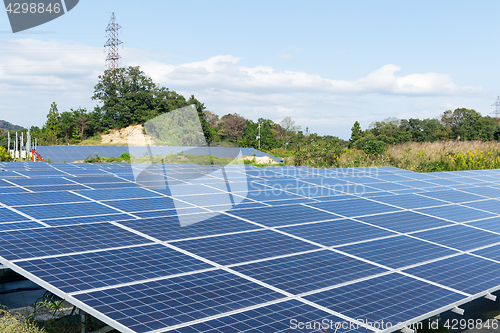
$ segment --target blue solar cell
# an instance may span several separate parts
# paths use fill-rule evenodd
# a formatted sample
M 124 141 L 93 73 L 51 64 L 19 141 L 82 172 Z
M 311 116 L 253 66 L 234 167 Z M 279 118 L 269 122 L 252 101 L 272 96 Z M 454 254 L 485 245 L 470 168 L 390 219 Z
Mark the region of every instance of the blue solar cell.
M 488 245 L 500 242 L 500 235 L 480 230 L 463 225 L 456 225 L 454 226 L 446 227 L 439 229 L 421 232 L 413 234 L 413 236 L 447 246 L 461 250 L 469 250 Z
M 379 277 L 304 297 L 308 300 L 347 316 L 369 322 L 383 321 L 392 325 L 403 322 L 409 321 L 424 314 L 452 304 L 465 298 L 466 296 L 408 277 L 396 273 Z
M 178 209 L 155 210 L 153 210 L 142 212 L 134 212 L 133 215 L 137 216 L 137 217 L 146 219 L 148 218 L 161 217 L 181 215 L 190 214 L 204 213 L 208 212 L 205 209 L 201 208 L 180 208 Z
M 484 199 L 484 197 L 473 194 L 451 189 L 447 189 L 449 190 L 433 191 L 422 193 L 424 196 L 433 198 L 446 201 L 453 203 L 461 203 L 471 201 L 480 200 Z
M 0 223 L 8 222 L 25 221 L 30 220 L 30 219 L 10 210 L 6 208 L 0 208 Z
M 44 227 L 45 226 L 41 224 L 33 221 L 28 221 L 26 222 L 18 222 L 0 223 L 0 231 L 6 231 L 15 230 L 28 229 Z M 2 212 L 0 208 L 0 210 L 0 215 Z
M 346 246 L 338 248 L 338 250 L 393 268 L 398 268 L 458 253 L 456 251 L 443 247 L 405 236 L 399 236 L 390 238 Z
M 50 178 L 20 178 L 8 180 L 11 182 L 21 186 L 30 186 L 51 185 L 66 185 L 75 184 L 69 180 L 66 179 L 61 177 L 54 177 Z M 5 185 L 0 185 L 3 186 Z
M 301 205 L 288 205 L 290 206 L 272 207 L 265 207 L 257 209 L 244 209 L 231 211 L 231 214 L 270 227 L 302 223 L 329 220 L 339 218 L 339 216 L 334 214 L 321 211 Z
M 371 199 L 392 205 L 407 209 L 411 209 L 429 207 L 443 205 L 447 203 L 439 200 L 432 199 L 416 194 L 402 194 L 398 195 L 388 196 L 389 195 L 381 196 L 372 196 Z
M 123 229 L 108 223 L 96 223 L 94 224 L 80 225 L 74 226 L 45 228 L 4 232 L 0 232 L 0 255 L 7 260 L 29 258 L 94 250 L 125 246 L 144 244 L 151 242 L 147 239 L 136 235 Z
M 385 182 L 381 183 L 373 183 L 369 184 L 369 187 L 377 189 L 386 191 L 399 190 L 412 189 L 410 186 L 402 185 L 402 183 L 392 183 Z
M 310 206 L 318 208 L 337 214 L 348 217 L 376 214 L 381 213 L 400 210 L 399 208 L 392 207 L 387 205 L 375 202 L 366 199 L 358 198 L 360 199 L 355 199 L 343 201 L 335 201 L 316 203 L 310 204 Z
M 452 222 L 448 222 L 437 218 L 424 215 L 409 211 L 404 211 L 402 212 L 397 212 L 393 213 L 360 217 L 356 219 L 358 220 L 403 233 L 411 232 L 454 224 Z
M 233 269 L 246 275 L 269 284 L 273 286 L 294 294 L 299 294 L 336 285 L 342 283 L 385 272 L 385 270 L 376 266 L 327 250 L 298 255 L 234 267 Z
M 245 196 L 250 199 L 258 201 L 265 202 L 273 200 L 299 199 L 304 199 L 296 194 L 286 192 L 278 189 L 269 188 L 265 190 L 259 191 L 249 191 Z
M 500 285 L 500 264 L 491 261 L 466 254 L 461 255 L 434 262 L 408 269 L 405 272 L 451 288 L 472 294 L 478 293 Z
M 327 246 L 334 246 L 383 237 L 395 235 L 395 233 L 361 223 L 348 219 L 344 219 L 327 222 L 323 222 L 311 224 L 295 226 L 280 228 L 280 230 L 299 237 Z
M 182 215 L 182 221 L 185 226 L 181 225 L 179 217 L 175 216 L 170 216 L 138 220 L 124 221 L 119 223 L 125 226 L 132 228 L 138 231 L 164 241 L 173 240 L 228 233 L 251 230 L 260 229 L 259 227 L 247 222 L 226 215 L 214 213 L 205 213 L 200 214 Z M 190 220 L 195 224 L 189 224 Z
M 373 332 L 358 325 L 353 325 L 349 328 L 349 323 L 342 319 L 326 312 L 296 300 L 291 300 L 278 303 L 232 315 L 231 315 L 171 331 L 173 333 L 228 333 L 237 332 L 260 333 L 272 332 L 273 333 L 281 333 L 304 332 L 302 333 L 334 332 L 336 327 L 341 327 L 343 323 L 345 328 L 339 328 L 342 332 L 349 333 L 359 332 L 360 333 L 368 333 Z
M 446 206 L 435 207 L 420 209 L 416 210 L 425 214 L 449 220 L 456 222 L 465 222 L 488 218 L 497 216 L 496 214 L 485 212 L 475 209 L 462 206 L 454 205 L 450 205 Z
M 75 194 L 66 192 L 52 192 L 48 193 L 32 193 L 14 194 L 7 196 L 0 197 L 0 201 L 6 205 L 10 206 L 33 205 L 45 204 L 60 203 L 66 203 L 77 202 L 90 201 Z
M 303 252 L 318 249 L 318 247 L 313 245 L 273 231 L 267 230 L 260 231 L 198 239 L 176 242 L 174 245 L 210 260 L 223 265 L 227 265 L 246 262 L 288 254 Z
M 145 189 L 139 188 L 125 188 L 118 191 L 115 189 L 110 189 L 88 190 L 78 191 L 77 193 L 94 200 L 107 200 L 128 199 L 158 197 L 163 195 Z
M 26 189 L 20 188 L 21 187 L 17 187 L 11 186 L 13 187 L 0 187 L 0 194 L 20 193 L 28 193 L 30 192 Z
M 480 201 L 476 202 L 472 202 L 464 204 L 462 205 L 469 207 L 497 214 L 500 214 L 500 201 L 495 199 L 491 199 L 489 200 Z
M 134 331 L 140 333 L 189 322 L 215 315 L 283 298 L 285 296 L 230 273 L 221 270 L 217 270 L 139 284 L 83 294 L 75 295 L 77 299 L 93 306 L 93 308 Z
M 473 226 L 474 227 L 483 229 L 495 232 L 500 233 L 500 217 L 495 217 L 497 218 L 493 218 L 474 222 L 467 223 L 467 225 Z
M 67 185 L 54 185 L 32 186 L 24 186 L 27 190 L 35 192 L 44 192 L 63 191 L 74 191 L 87 189 L 89 188 L 82 185 L 75 184 L 73 185 L 69 184 Z
M 54 204 L 35 206 L 37 207 L 29 206 L 17 207 L 16 209 L 37 219 L 45 219 L 69 217 L 88 216 L 95 215 L 114 214 L 118 213 L 118 211 L 95 202 L 80 202 L 82 203 L 60 204 Z
M 469 188 L 462 191 L 466 192 L 483 196 L 493 198 L 500 198 L 500 189 L 491 187 L 481 186 L 483 187 Z
M 43 222 L 51 226 L 63 226 L 79 224 L 84 224 L 100 222 L 120 221 L 125 220 L 136 220 L 136 217 L 131 216 L 127 214 L 110 214 L 108 215 L 90 216 L 71 218 L 66 218 L 52 219 L 44 220 Z
M 122 200 L 106 201 L 107 206 L 108 205 L 127 212 L 133 212 L 144 211 L 157 210 L 170 209 L 181 208 L 185 208 L 189 207 L 193 208 L 195 207 L 191 205 L 178 200 L 174 205 L 174 201 L 172 198 L 164 197 L 159 197 L 155 198 L 139 199 Z
M 124 182 L 120 183 L 116 182 L 117 183 L 98 183 L 86 185 L 94 189 L 109 189 L 128 188 L 135 188 L 139 186 L 135 183 L 129 182 Z M 83 187 L 79 189 L 88 189 L 88 187 Z
M 93 184 L 98 184 L 119 183 L 126 183 L 127 181 L 123 179 L 119 178 L 115 176 L 110 175 L 108 176 L 81 176 L 68 178 L 71 179 L 71 180 L 80 184 L 90 185 Z
M 500 261 L 500 245 L 496 245 L 485 248 L 472 252 L 473 253 L 477 255 L 479 255 L 485 258 L 487 258 L 495 260 Z
M 104 251 L 51 258 L 30 260 L 16 263 L 20 267 L 57 288 L 67 293 L 92 289 L 156 278 L 204 269 L 213 268 L 213 266 L 162 245 L 151 245 Z

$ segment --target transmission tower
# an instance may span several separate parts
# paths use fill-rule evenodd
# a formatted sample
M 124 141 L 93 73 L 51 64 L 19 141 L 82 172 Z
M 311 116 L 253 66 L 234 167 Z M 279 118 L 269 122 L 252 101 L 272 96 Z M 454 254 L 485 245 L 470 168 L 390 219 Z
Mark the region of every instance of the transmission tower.
M 495 117 L 500 118 L 500 97 L 498 96 L 497 95 L 497 101 L 491 105 L 494 106 L 495 106 L 495 111 L 492 112 L 491 115 L 492 113 Z
M 107 27 L 106 32 L 108 39 L 104 47 L 108 47 L 108 54 L 106 60 L 108 70 L 113 70 L 119 68 L 119 60 L 121 57 L 118 52 L 118 46 L 123 43 L 123 42 L 118 39 L 118 33 L 121 27 L 116 21 L 116 17 L 113 11 L 111 19 Z

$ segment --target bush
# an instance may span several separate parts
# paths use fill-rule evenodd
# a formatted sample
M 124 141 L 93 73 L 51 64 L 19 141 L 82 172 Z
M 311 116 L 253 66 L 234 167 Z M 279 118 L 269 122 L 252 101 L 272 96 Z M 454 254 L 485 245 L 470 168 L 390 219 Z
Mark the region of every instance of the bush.
M 12 159 L 10 154 L 5 147 L 1 146 L 0 147 L 0 162 L 10 162 Z

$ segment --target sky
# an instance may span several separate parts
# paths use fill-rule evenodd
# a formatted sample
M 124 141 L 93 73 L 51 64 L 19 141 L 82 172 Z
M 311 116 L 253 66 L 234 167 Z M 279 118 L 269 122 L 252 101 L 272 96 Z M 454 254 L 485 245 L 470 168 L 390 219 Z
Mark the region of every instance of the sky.
M 247 0 L 185 0 L 181 1 L 159 0 L 81 0 L 75 8 L 55 20 L 22 32 L 12 33 L 6 12 L 0 13 L 0 118 L 25 127 L 43 125 L 52 102 L 56 102 L 60 112 L 81 107 L 91 110 L 99 103 L 91 99 L 98 76 L 106 70 L 105 58 L 106 28 L 113 11 L 122 28 L 119 37 L 123 44 L 120 48 L 121 66 L 138 66 L 157 83 L 188 97 L 193 94 L 212 112 L 221 116 L 230 113 L 237 113 L 249 119 L 267 118 L 279 123 L 288 115 L 304 130 L 348 139 L 354 122 L 359 121 L 364 130 L 373 122 L 389 118 L 437 118 L 446 110 L 460 107 L 471 108 L 486 116 L 494 111 L 493 104 L 500 93 L 500 79 L 498 41 L 500 34 L 499 1 L 371 1 L 347 0 L 343 1 Z

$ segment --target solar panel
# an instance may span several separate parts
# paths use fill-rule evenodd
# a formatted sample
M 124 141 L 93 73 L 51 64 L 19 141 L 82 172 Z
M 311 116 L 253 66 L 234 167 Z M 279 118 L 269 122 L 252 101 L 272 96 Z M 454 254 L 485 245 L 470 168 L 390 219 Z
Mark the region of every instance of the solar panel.
M 126 332 L 317 332 L 319 323 L 354 323 L 341 331 L 371 332 L 382 330 L 359 322 L 355 319 L 374 322 L 382 320 L 394 324 L 390 331 L 426 318 L 497 289 L 500 257 L 500 235 L 498 202 L 500 172 L 492 170 L 419 174 L 390 167 L 348 169 L 317 169 L 305 167 L 226 167 L 227 182 L 219 169 L 191 164 L 177 164 L 150 167 L 146 172 L 153 176 L 140 184 L 135 182 L 137 164 L 94 164 L 1 163 L 0 192 L 0 206 L 0 262 L 117 329 Z M 60 150 L 61 157 L 75 156 L 83 150 Z M 159 180 L 168 186 L 158 186 Z

